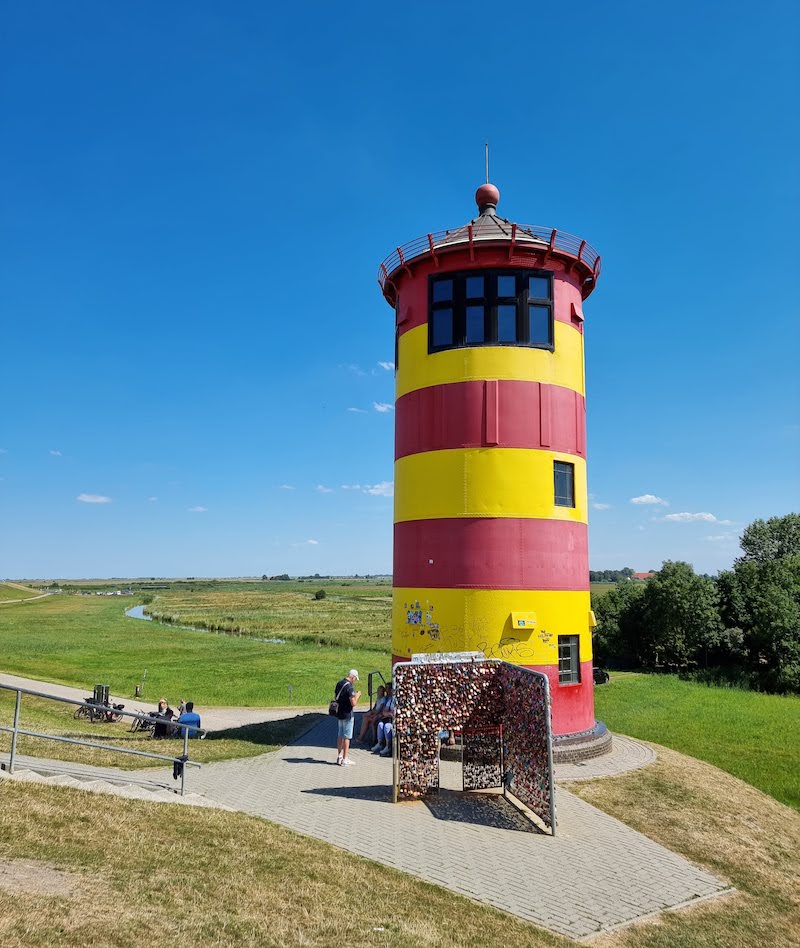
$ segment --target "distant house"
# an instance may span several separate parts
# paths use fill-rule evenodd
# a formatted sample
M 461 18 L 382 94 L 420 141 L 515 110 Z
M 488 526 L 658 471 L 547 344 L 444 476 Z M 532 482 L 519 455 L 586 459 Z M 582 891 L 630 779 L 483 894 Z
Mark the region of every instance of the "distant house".
M 657 574 L 653 571 L 648 572 L 634 572 L 631 577 L 633 580 L 644 581 L 650 579 Z

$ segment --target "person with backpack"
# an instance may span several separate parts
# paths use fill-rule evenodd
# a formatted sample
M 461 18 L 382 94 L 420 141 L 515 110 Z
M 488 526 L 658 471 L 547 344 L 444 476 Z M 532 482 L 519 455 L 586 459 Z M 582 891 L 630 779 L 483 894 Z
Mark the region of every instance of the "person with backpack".
M 331 703 L 329 710 L 337 719 L 338 727 L 337 750 L 338 748 L 337 765 L 342 766 L 352 766 L 354 762 L 349 759 L 349 749 L 353 734 L 354 722 L 353 711 L 361 695 L 361 691 L 355 692 L 353 682 L 360 680 L 357 669 L 351 669 L 346 677 L 339 681 L 336 686 L 334 699 Z

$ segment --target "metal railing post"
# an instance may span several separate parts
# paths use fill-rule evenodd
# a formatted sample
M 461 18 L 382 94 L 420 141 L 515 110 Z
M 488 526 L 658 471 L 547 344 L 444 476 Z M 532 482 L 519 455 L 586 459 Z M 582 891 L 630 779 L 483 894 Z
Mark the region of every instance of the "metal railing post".
M 188 729 L 183 728 L 183 754 L 184 758 L 188 758 L 188 746 L 189 734 Z M 185 784 L 186 760 L 184 760 L 181 770 L 181 782 L 180 795 L 185 796 Z
M 15 762 L 17 740 L 19 724 L 21 699 L 22 692 L 17 689 L 16 694 L 13 727 L 9 765 L 9 773 L 13 775 Z

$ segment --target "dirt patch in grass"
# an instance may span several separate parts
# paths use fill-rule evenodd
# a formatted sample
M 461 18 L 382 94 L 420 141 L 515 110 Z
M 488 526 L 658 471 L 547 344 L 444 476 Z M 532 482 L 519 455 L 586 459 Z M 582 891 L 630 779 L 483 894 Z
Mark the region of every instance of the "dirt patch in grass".
M 595 945 L 676 947 L 681 946 L 800 946 L 800 814 L 747 784 L 707 763 L 655 745 L 659 757 L 655 765 L 616 778 L 569 785 L 571 791 L 655 840 L 732 882 L 740 895 L 703 903 L 688 911 L 663 914 L 655 923 L 645 923 L 596 941 Z
M 0 859 L 0 889 L 8 892 L 71 898 L 77 890 L 80 882 L 80 877 L 73 873 L 65 872 L 45 863 L 23 859 Z

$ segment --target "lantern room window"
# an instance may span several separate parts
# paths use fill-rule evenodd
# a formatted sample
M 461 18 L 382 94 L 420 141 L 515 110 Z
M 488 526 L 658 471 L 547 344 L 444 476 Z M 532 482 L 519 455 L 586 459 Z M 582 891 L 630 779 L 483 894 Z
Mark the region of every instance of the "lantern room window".
M 483 270 L 478 273 L 470 271 L 431 277 L 429 281 L 429 349 L 431 353 L 453 348 L 484 346 L 522 346 L 554 350 L 553 305 L 553 276 L 551 272 L 538 270 Z

